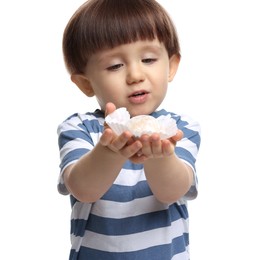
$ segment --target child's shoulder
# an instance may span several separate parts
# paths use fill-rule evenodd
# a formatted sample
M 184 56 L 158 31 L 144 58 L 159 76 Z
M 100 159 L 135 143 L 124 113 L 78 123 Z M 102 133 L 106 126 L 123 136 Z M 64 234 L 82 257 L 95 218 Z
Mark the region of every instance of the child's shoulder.
M 184 113 L 180 113 L 164 110 L 166 109 L 160 109 L 162 110 L 158 110 L 152 113 L 153 114 L 150 114 L 156 118 L 160 117 L 161 116 L 165 116 L 169 115 L 176 120 L 183 120 L 196 121 L 189 115 Z
M 79 113 L 75 113 L 66 118 L 62 123 L 76 122 L 78 123 L 86 121 L 91 121 L 95 120 L 100 121 L 101 119 L 104 120 L 104 113 L 100 110 L 97 109 L 97 110 L 93 112 Z
M 183 128 L 185 127 L 195 129 L 196 131 L 200 131 L 200 125 L 198 121 L 196 120 L 191 116 L 186 113 L 179 113 L 168 111 L 164 109 L 162 109 L 158 111 L 155 111 L 152 115 L 157 118 L 157 117 L 170 115 L 174 120 L 176 120 L 177 125 L 179 128 Z
M 64 121 L 59 124 L 58 129 L 61 129 L 61 131 L 67 130 L 71 128 L 84 128 L 81 126 L 93 124 L 103 125 L 104 123 L 104 114 L 102 111 L 98 110 L 97 110 L 93 112 L 79 113 L 75 113 L 67 117 Z

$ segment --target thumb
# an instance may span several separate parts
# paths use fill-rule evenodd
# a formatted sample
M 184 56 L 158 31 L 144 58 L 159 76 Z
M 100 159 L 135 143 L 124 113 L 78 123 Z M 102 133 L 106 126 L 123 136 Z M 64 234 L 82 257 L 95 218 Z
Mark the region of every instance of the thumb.
M 176 134 L 175 136 L 174 134 L 174 136 L 170 138 L 173 143 L 176 144 L 176 142 L 181 140 L 182 139 L 184 135 L 182 131 L 183 130 L 178 130 Z
M 116 106 L 112 103 L 110 102 L 106 104 L 105 111 L 105 119 L 106 117 L 107 116 L 116 110 Z M 106 122 L 105 120 L 104 123 L 104 129 L 110 128 L 109 127 Z
M 106 104 L 105 111 L 105 117 L 110 114 L 116 110 L 116 106 L 112 103 L 110 102 Z

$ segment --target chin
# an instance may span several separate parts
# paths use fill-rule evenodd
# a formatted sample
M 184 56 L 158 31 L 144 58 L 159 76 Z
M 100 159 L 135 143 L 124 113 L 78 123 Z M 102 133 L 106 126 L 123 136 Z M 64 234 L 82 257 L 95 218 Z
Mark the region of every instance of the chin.
M 152 113 L 153 111 L 141 108 L 137 109 L 139 108 L 132 108 L 134 109 L 129 109 L 128 112 L 129 112 L 131 117 L 137 116 L 140 115 L 148 115 Z

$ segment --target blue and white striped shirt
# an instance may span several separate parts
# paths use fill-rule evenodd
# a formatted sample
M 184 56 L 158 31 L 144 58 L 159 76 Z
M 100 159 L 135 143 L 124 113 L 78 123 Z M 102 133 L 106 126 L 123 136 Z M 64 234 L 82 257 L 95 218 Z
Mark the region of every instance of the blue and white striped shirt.
M 197 195 L 197 179 L 195 167 L 195 163 L 200 143 L 200 128 L 198 123 L 187 117 L 160 110 L 151 115 L 155 117 L 170 114 L 176 120 L 178 128 L 184 132 L 184 138 L 178 142 L 175 151 L 177 155 L 181 159 L 193 169 L 195 177 L 192 186 L 186 195 L 175 203 L 169 205 L 159 202 L 152 193 L 146 180 L 142 164 L 137 164 L 127 161 L 110 189 L 106 192 L 102 198 L 94 203 L 81 203 L 70 194 L 72 208 L 71 223 L 71 240 L 72 246 L 69 259 L 74 260 L 142 260 L 147 259 L 156 260 L 189 260 L 189 237 L 187 199 L 194 199 Z M 58 186 L 59 192 L 65 195 L 69 194 L 64 184 L 62 173 L 67 166 L 75 162 L 84 154 L 91 150 L 99 140 L 103 131 L 104 114 L 98 110 L 93 113 L 79 114 L 74 114 L 58 126 L 59 144 L 61 162 L 60 166 L 61 170 Z

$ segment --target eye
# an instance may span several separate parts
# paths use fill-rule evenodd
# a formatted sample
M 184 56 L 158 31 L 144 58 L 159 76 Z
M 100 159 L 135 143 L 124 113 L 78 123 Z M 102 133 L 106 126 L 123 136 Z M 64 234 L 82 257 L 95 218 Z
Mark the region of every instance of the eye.
M 116 71 L 120 69 L 123 65 L 124 64 L 117 64 L 110 66 L 106 68 L 108 71 Z
M 150 64 L 154 63 L 157 59 L 153 58 L 145 58 L 147 59 L 142 59 L 142 62 L 146 64 Z

